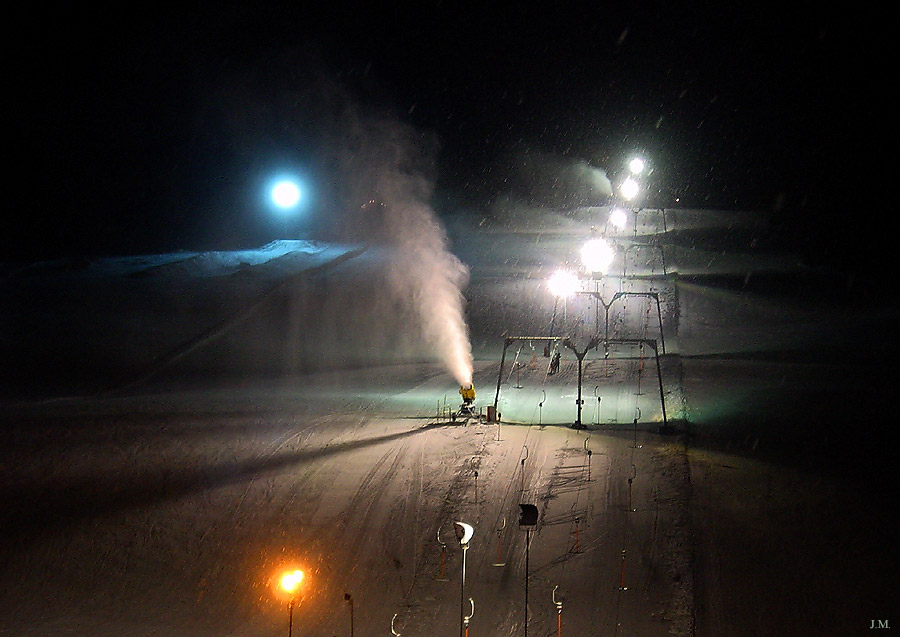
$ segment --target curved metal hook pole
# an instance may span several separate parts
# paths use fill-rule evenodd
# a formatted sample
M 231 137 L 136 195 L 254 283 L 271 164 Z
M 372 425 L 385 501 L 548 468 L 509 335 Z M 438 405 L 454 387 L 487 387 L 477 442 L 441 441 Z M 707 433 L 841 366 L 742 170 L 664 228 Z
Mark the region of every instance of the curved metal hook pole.
M 395 613 L 391 621 L 391 631 L 392 635 L 399 637 L 400 633 L 395 630 L 394 623 L 395 620 L 398 615 L 399 614 Z
M 472 598 L 470 596 L 469 600 L 471 607 L 471 613 L 468 615 L 464 617 L 464 621 L 466 626 L 467 626 L 469 622 L 474 615 L 474 602 Z

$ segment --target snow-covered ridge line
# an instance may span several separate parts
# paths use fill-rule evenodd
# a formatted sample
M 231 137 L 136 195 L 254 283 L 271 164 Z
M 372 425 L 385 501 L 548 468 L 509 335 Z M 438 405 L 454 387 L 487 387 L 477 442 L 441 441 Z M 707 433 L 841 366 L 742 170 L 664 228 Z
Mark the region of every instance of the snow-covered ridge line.
M 264 265 L 285 257 L 302 259 L 316 257 L 334 258 L 353 247 L 309 240 L 275 240 L 255 249 L 224 251 L 190 251 L 148 255 L 95 258 L 75 258 L 40 261 L 9 270 L 5 276 L 11 277 L 86 275 L 99 278 L 128 276 L 133 277 L 174 274 L 191 277 L 202 277 L 226 275 L 245 268 Z

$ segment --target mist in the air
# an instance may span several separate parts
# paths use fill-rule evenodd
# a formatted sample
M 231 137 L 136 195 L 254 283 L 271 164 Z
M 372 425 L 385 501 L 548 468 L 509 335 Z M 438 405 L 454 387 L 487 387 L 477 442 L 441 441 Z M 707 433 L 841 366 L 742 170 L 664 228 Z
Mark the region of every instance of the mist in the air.
M 268 147 L 299 158 L 315 198 L 294 230 L 276 238 L 298 238 L 364 249 L 345 267 L 331 267 L 296 278 L 283 305 L 274 302 L 267 327 L 259 334 L 247 334 L 248 348 L 271 353 L 257 355 L 261 365 L 292 372 L 315 369 L 398 362 L 441 361 L 461 385 L 471 381 L 472 365 L 463 291 L 468 279 L 468 269 L 450 250 L 447 234 L 431 205 L 440 145 L 436 135 L 403 122 L 391 108 L 372 105 L 380 102 L 365 97 L 373 89 L 365 78 L 337 80 L 301 54 L 279 60 L 268 74 L 236 75 L 222 90 L 227 136 L 253 174 L 267 175 L 273 165 L 271 153 L 240 150 L 260 148 L 259 139 L 269 140 Z
M 468 268 L 450 251 L 446 231 L 430 205 L 438 146 L 434 137 L 386 115 L 367 115 L 348 103 L 341 119 L 340 134 L 335 149 L 340 163 L 339 180 L 343 187 L 340 227 L 342 236 L 368 245 L 384 254 L 383 293 L 393 300 L 400 311 L 372 316 L 373 321 L 395 322 L 400 316 L 408 321 L 398 321 L 394 328 L 414 334 L 441 360 L 460 384 L 472 382 L 472 356 L 465 316 L 463 290 L 468 278 Z

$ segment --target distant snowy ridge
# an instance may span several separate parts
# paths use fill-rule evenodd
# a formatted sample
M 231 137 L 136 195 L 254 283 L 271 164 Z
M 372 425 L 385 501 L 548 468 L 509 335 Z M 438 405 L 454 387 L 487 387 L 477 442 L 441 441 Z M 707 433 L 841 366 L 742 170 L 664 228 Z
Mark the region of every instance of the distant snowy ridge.
M 173 364 L 194 352 L 216 341 L 235 327 L 245 322 L 273 297 L 281 293 L 299 279 L 307 276 L 314 271 L 323 271 L 329 268 L 335 267 L 364 253 L 367 249 L 361 246 L 354 248 L 318 248 L 315 253 L 317 260 L 304 260 L 305 267 L 291 272 L 269 288 L 260 292 L 256 296 L 232 309 L 232 313 L 219 323 L 199 333 L 181 344 L 174 350 L 159 358 L 137 378 L 115 389 L 119 390 L 145 382 Z M 279 258 L 300 251 L 288 250 L 282 253 Z M 273 244 L 269 244 L 251 254 L 257 254 Z M 258 265 L 268 261 L 261 261 Z
M 257 249 L 226 251 L 192 251 L 147 255 L 116 257 L 49 260 L 34 263 L 9 271 L 6 275 L 11 277 L 44 276 L 65 276 L 119 277 L 164 276 L 211 277 L 228 275 L 246 268 L 265 265 L 281 260 L 294 262 L 289 269 L 308 267 L 330 260 L 352 249 L 351 246 L 304 240 L 275 240 Z

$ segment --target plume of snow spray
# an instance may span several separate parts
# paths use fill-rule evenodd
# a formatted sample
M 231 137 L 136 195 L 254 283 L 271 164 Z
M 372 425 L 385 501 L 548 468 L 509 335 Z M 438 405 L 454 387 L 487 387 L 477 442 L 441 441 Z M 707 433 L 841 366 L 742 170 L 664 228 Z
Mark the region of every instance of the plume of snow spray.
M 417 320 L 420 335 L 461 385 L 472 382 L 473 360 L 465 316 L 462 290 L 468 279 L 468 269 L 449 249 L 447 233 L 429 203 L 433 189 L 433 179 L 428 173 L 433 167 L 436 145 L 430 136 L 389 118 L 363 118 L 354 112 L 351 125 L 343 130 L 351 135 L 346 147 L 353 151 L 342 157 L 349 179 L 352 233 L 357 239 L 388 246 L 389 259 L 386 280 L 389 293 L 410 309 Z
M 325 304 L 317 317 L 339 334 L 343 329 L 356 330 L 351 338 L 335 338 L 333 333 L 321 332 L 322 340 L 338 349 L 348 341 L 363 347 L 396 347 L 394 360 L 425 354 L 439 358 L 462 385 L 472 381 L 472 358 L 462 292 L 468 278 L 467 268 L 450 252 L 446 232 L 430 206 L 438 146 L 435 136 L 399 122 L 387 109 L 376 112 L 384 102 L 379 89 L 369 82 L 368 73 L 349 83 L 335 81 L 333 73 L 321 67 L 318 58 L 291 49 L 267 64 L 267 74 L 236 75 L 223 89 L 227 125 L 238 149 L 254 149 L 260 137 L 295 143 L 298 148 L 313 150 L 319 214 L 311 216 L 308 229 L 313 236 L 370 245 L 366 283 L 379 286 L 354 296 L 338 286 L 327 291 L 334 305 Z M 259 160 L 248 154 L 241 159 L 250 165 Z M 370 291 L 376 295 L 375 303 L 370 303 Z M 298 322 L 305 318 L 298 308 Z M 387 262 L 378 258 L 387 254 Z

